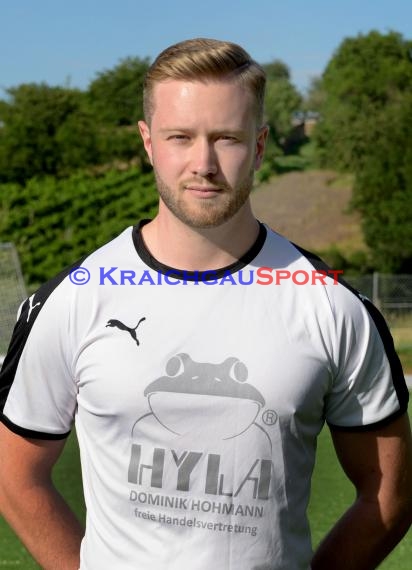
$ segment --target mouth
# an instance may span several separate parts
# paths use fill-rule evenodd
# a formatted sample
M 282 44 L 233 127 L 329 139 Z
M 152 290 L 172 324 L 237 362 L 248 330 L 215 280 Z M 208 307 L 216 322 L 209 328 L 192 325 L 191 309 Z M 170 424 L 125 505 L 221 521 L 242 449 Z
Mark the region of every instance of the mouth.
M 185 185 L 184 188 L 187 191 L 191 192 L 191 194 L 204 198 L 213 197 L 219 194 L 223 191 L 222 188 L 211 186 L 188 185 Z

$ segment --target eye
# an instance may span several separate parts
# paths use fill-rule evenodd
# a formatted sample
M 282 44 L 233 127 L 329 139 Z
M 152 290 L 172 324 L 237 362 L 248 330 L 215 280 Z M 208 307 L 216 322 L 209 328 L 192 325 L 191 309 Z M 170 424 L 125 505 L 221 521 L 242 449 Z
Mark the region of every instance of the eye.
M 237 141 L 236 137 L 228 135 L 220 135 L 219 138 L 219 140 L 231 142 L 235 142 Z
M 233 363 L 231 367 L 229 372 L 229 376 L 234 380 L 238 381 L 239 382 L 244 382 L 246 381 L 248 376 L 248 372 L 247 368 L 243 362 L 239 361 L 238 361 L 234 363 Z
M 190 139 L 189 138 L 188 135 L 181 134 L 177 134 L 169 136 L 167 140 L 169 140 L 179 142 L 183 142 Z
M 166 367 L 166 372 L 168 376 L 173 377 L 177 376 L 179 373 L 183 372 L 184 366 L 183 368 L 183 363 L 180 357 L 176 356 L 174 356 L 167 362 Z
M 183 353 L 172 357 L 166 364 L 166 372 L 169 377 L 175 377 L 183 373 L 185 369 L 185 362 L 187 359 L 187 355 Z

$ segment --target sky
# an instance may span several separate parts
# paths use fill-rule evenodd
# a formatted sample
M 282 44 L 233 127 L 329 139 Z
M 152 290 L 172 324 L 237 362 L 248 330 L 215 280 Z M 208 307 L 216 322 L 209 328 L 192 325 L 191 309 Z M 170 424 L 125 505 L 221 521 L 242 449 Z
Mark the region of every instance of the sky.
M 208 37 L 233 41 L 240 44 L 261 64 L 278 58 L 288 65 L 293 83 L 304 93 L 312 77 L 320 75 L 342 40 L 375 29 L 383 33 L 393 30 L 412 40 L 412 0 L 143 0 L 0 0 L 0 96 L 5 97 L 5 88 L 31 82 L 86 88 L 99 72 L 112 68 L 122 59 L 129 56 L 149 57 L 152 61 L 160 51 L 173 43 L 193 37 Z

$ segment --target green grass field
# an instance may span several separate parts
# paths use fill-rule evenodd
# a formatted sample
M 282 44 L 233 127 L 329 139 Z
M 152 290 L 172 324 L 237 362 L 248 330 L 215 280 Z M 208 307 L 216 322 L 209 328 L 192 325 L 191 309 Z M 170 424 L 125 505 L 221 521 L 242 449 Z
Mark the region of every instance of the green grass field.
M 312 528 L 313 544 L 317 544 L 336 520 L 353 500 L 354 492 L 337 463 L 331 443 L 329 432 L 326 428 L 319 437 L 317 462 L 314 475 L 309 513 Z M 67 443 L 64 453 L 55 470 L 55 482 L 69 503 L 80 518 L 84 519 L 84 506 L 83 506 L 77 443 L 73 435 Z M 0 570 L 12 570 L 18 568 L 25 570 L 33 570 L 39 568 L 9 528 L 4 520 L 0 518 Z M 407 535 L 393 552 L 379 568 L 385 570 L 407 570 L 411 568 L 412 552 L 412 530 Z

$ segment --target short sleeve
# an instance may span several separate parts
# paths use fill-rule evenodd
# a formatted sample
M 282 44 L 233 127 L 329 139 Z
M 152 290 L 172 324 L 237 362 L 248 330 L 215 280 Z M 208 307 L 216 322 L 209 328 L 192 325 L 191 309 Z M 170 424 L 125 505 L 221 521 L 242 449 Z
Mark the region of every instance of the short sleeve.
M 391 421 L 406 411 L 409 395 L 399 359 L 396 353 L 391 335 L 383 317 L 370 301 L 342 285 L 338 285 L 333 303 L 336 326 L 336 351 L 337 356 L 336 373 L 331 389 L 326 398 L 326 420 L 331 427 L 338 429 L 370 429 Z
M 25 301 L 19 312 L 9 349 L 0 374 L 0 419 L 8 428 L 22 436 L 43 439 L 61 439 L 67 436 L 71 429 L 77 400 L 77 387 L 71 371 L 70 301 L 64 293 L 64 273 L 46 284 Z

